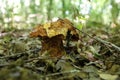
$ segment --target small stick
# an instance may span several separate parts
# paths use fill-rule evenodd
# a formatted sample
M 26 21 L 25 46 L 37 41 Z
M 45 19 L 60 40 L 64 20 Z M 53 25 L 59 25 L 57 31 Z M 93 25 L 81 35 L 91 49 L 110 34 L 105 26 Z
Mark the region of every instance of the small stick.
M 116 51 L 120 52 L 120 47 L 119 47 L 112 43 L 101 39 L 96 37 L 93 37 L 83 31 L 78 29 L 79 28 L 75 28 L 80 32 L 81 32 L 86 35 L 95 40 L 98 41 L 106 46 L 111 47 L 109 48 L 113 47 Z

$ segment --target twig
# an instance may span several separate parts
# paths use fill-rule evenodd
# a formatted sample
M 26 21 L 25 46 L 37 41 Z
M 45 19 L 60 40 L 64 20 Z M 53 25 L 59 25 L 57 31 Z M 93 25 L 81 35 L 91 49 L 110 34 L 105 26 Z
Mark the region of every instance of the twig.
M 21 67 L 31 70 L 35 72 L 44 73 L 44 70 L 39 68 L 26 65 L 25 65 Z
M 41 56 L 42 57 L 32 58 L 31 59 L 24 61 L 28 63 L 29 62 L 36 60 L 43 60 L 43 59 L 47 60 L 51 59 L 49 60 L 56 59 L 58 58 L 49 57 L 45 57 Z
M 29 52 L 32 52 L 38 50 L 36 49 L 32 50 L 29 50 L 24 52 L 12 54 L 13 55 L 9 55 L 1 57 L 0 58 L 0 59 L 4 59 L 8 58 L 15 57 L 22 55 L 29 54 Z
M 10 66 L 10 64 L 0 64 L 0 68 L 2 68 L 6 66 Z
M 120 52 L 120 47 L 119 47 L 112 43 L 101 39 L 100 38 L 96 38 L 98 41 L 107 45 L 110 47 L 112 47 L 116 49 L 116 50 Z
M 50 77 L 62 74 L 75 73 L 79 73 L 81 71 L 79 70 L 75 70 L 77 69 L 69 71 L 60 72 L 52 73 L 45 76 L 46 77 Z
M 49 57 L 39 56 L 41 57 L 32 58 L 25 61 L 26 63 L 36 60 L 69 60 L 69 58 L 61 58 L 53 57 Z
M 9 55 L 1 57 L 0 58 L 0 59 L 4 59 L 8 58 L 15 57 L 19 56 L 23 54 L 28 54 L 24 52 L 25 53 L 21 53 Z
M 111 47 L 109 48 L 113 47 L 116 51 L 120 52 L 120 47 L 119 47 L 112 43 L 101 39 L 96 37 L 93 37 L 83 31 L 78 29 L 79 28 L 75 28 L 80 32 L 81 32 L 86 35 L 95 40 L 98 41 L 106 46 Z

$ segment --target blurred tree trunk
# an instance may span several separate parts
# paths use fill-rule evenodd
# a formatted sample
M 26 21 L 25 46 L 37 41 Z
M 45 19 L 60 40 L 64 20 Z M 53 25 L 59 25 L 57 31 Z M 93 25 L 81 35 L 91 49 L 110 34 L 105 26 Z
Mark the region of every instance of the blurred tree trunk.
M 65 0 L 62 0 L 62 14 L 64 19 L 66 17 L 65 10 L 66 12 Z
M 32 13 L 36 13 L 37 12 L 36 7 L 35 0 L 31 0 L 30 3 L 30 8 Z
M 26 8 L 24 0 L 20 0 L 20 7 L 21 5 L 20 15 L 24 16 L 23 17 L 22 21 L 26 21 L 29 15 L 27 7 Z M 27 9 L 27 10 L 26 11 L 26 9 Z
M 112 18 L 113 24 L 114 22 L 117 26 L 118 25 L 117 21 L 118 15 L 119 17 L 119 12 L 120 10 L 118 4 L 113 0 L 111 0 L 112 10 L 111 8 Z
M 11 5 L 11 7 L 8 3 L 10 2 L 7 0 L 5 1 L 6 5 L 5 10 L 8 12 L 5 14 L 5 18 L 11 19 L 12 20 L 8 21 L 7 26 L 11 26 L 8 28 L 13 28 L 14 26 L 14 19 L 13 21 L 14 15 L 13 11 L 14 7 L 14 4 Z
M 51 14 L 53 2 L 53 0 L 49 0 L 49 3 L 47 8 L 48 10 L 47 12 L 48 20 L 52 19 L 51 18 Z
M 43 7 L 44 1 L 42 0 L 40 0 L 40 12 L 43 13 Z

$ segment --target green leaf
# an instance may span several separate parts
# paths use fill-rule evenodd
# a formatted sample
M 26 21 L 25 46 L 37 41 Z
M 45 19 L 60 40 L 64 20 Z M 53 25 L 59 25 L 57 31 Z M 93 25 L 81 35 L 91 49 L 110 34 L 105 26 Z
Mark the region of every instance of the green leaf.
M 82 24 L 78 24 L 77 27 L 77 29 L 81 30 L 83 26 Z

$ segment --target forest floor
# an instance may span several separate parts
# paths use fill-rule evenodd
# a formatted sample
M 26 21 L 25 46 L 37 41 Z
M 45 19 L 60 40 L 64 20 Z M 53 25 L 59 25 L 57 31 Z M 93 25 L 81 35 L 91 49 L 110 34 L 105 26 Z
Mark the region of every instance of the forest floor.
M 16 30 L 18 29 L 8 30 L 4 29 L 0 30 L 0 80 L 120 80 L 120 32 L 120 28 L 118 27 L 107 29 L 104 27 L 100 27 L 102 28 L 91 28 L 83 29 L 81 33 L 81 30 L 79 35 L 80 39 L 76 42 L 70 42 L 70 47 L 66 47 L 66 55 L 58 59 L 59 58 L 43 57 L 38 55 L 41 49 L 41 41 L 37 38 L 31 38 L 28 36 L 30 32 L 30 30 Z

